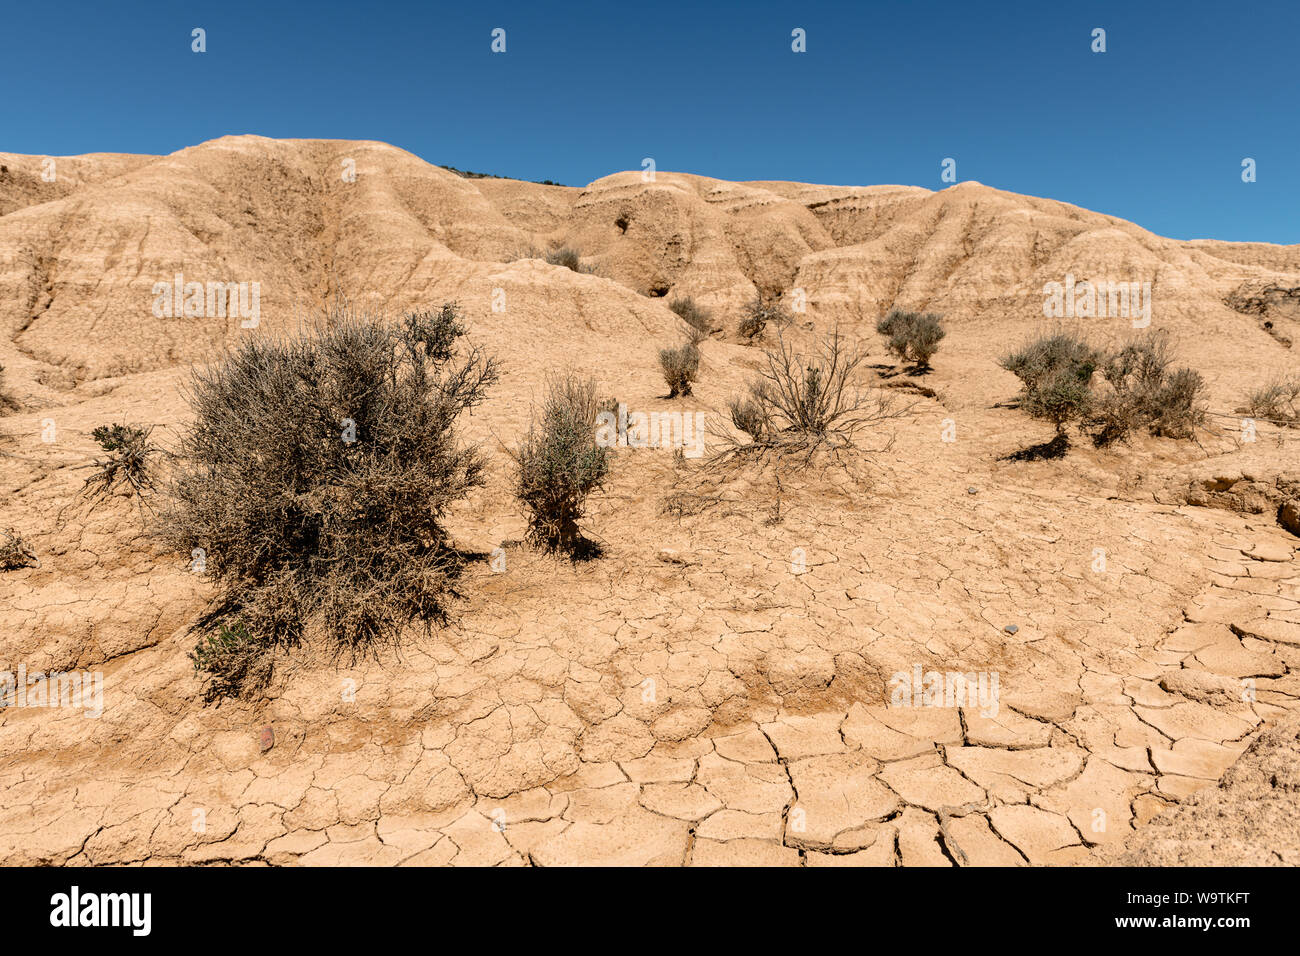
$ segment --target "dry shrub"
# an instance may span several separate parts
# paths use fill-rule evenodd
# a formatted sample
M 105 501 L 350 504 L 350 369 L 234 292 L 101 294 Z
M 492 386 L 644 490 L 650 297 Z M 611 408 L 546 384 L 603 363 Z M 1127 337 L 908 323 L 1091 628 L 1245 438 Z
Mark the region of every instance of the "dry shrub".
M 942 326 L 942 316 L 936 313 L 911 312 L 895 308 L 877 322 L 876 331 L 887 337 L 887 348 L 903 361 L 912 363 L 919 370 L 926 370 L 946 333 Z
M 690 297 L 678 297 L 669 302 L 669 308 L 702 335 L 708 335 L 713 331 L 714 325 L 711 311 L 699 305 Z
M 753 442 L 761 442 L 771 427 L 771 402 L 760 401 L 754 394 L 763 387 L 761 382 L 757 381 L 750 386 L 750 394 L 744 397 L 730 399 L 728 408 L 732 424 L 739 430 L 748 435 Z
M 1173 355 L 1164 336 L 1155 337 L 1126 344 L 1106 357 L 1101 373 L 1111 389 L 1098 400 L 1088 422 L 1095 444 L 1102 446 L 1128 439 L 1133 432 L 1145 428 L 1153 435 L 1175 438 L 1192 438 L 1205 419 L 1205 411 L 1201 402 L 1205 384 L 1198 372 L 1188 368 L 1171 369 Z
M 40 562 L 34 550 L 22 535 L 16 532 L 13 528 L 0 531 L 0 571 L 8 571 L 21 569 L 27 567 L 40 567 Z
M 729 402 L 732 423 L 752 439 L 748 445 L 733 444 L 723 454 L 751 449 L 812 450 L 824 446 L 839 448 L 853 445 L 859 432 L 907 412 L 895 406 L 892 395 L 879 390 L 864 389 L 858 382 L 858 370 L 866 358 L 866 351 L 848 344 L 835 327 L 810 353 L 797 352 L 781 333 L 775 345 L 764 353 L 765 361 L 743 395 Z
M 156 487 L 152 471 L 152 460 L 158 451 L 149 440 L 154 427 L 115 423 L 110 426 L 98 426 L 90 433 L 105 454 L 94 462 L 95 472 L 85 480 L 81 492 L 93 502 L 109 496 L 119 487 L 125 487 L 134 496 L 142 497 Z
M 1289 427 L 1300 427 L 1300 378 L 1274 378 L 1250 394 L 1245 403 L 1238 412 L 1256 419 Z
M 666 381 L 670 389 L 669 398 L 690 395 L 693 382 L 696 378 L 700 362 L 700 354 L 695 341 L 689 341 L 675 348 L 662 349 L 659 353 L 659 361 Z
M 576 272 L 582 271 L 580 264 L 580 252 L 575 248 L 565 246 L 548 253 L 545 258 L 548 263 L 566 268 Z
M 463 563 L 442 524 L 447 508 L 483 482 L 484 460 L 477 449 L 460 444 L 453 429 L 461 413 L 481 403 L 498 374 L 496 364 L 477 347 L 461 353 L 455 346 L 465 330 L 452 304 L 435 313 L 411 314 L 395 325 L 337 304 L 323 321 L 294 338 L 246 337 L 219 362 L 195 373 L 187 394 L 195 416 L 178 449 L 178 468 L 161 526 L 170 543 L 187 554 L 201 548 L 205 569 L 221 590 L 196 630 L 241 635 L 240 641 L 273 649 L 319 633 L 333 650 L 355 653 L 380 641 L 394 641 L 410 623 L 441 621 Z
M 770 322 L 780 328 L 790 324 L 791 316 L 776 300 L 765 301 L 759 293 L 748 305 L 738 327 L 738 334 L 745 339 L 753 339 L 762 333 Z
M 595 555 L 595 546 L 581 534 L 578 523 L 584 515 L 586 498 L 600 487 L 609 470 L 609 448 L 598 446 L 595 433 L 597 416 L 602 409 L 594 379 L 568 372 L 548 378 L 548 390 L 540 409 L 534 408 L 532 420 L 520 446 L 511 452 L 516 465 L 516 496 L 523 505 L 528 519 L 528 542 L 545 550 L 563 553 L 575 559 Z

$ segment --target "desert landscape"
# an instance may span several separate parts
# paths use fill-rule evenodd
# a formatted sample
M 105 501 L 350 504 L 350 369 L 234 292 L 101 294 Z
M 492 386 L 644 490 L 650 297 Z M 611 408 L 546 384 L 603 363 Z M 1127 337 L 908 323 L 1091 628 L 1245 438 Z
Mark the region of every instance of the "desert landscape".
M 0 156 L 0 361 L 8 410 L 0 419 L 0 529 L 8 529 L 0 592 L 0 671 L 23 675 L 32 699 L 0 708 L 0 864 L 893 866 L 1300 865 L 1300 429 L 1293 408 L 1261 415 L 1251 396 L 1300 376 L 1300 246 L 1165 239 L 1123 219 L 965 181 L 944 189 L 725 181 L 664 171 L 620 171 L 579 188 L 463 174 L 378 141 L 274 140 L 241 134 L 161 155 Z M 480 449 L 482 472 L 445 510 L 445 531 L 465 561 L 443 619 L 353 654 L 312 635 L 268 651 L 264 685 L 222 696 L 192 656 L 219 591 L 207 547 L 180 548 L 158 528 L 195 427 L 194 374 L 253 342 L 302 336 L 339 304 L 392 322 L 454 306 L 466 347 L 496 363 L 482 397 L 455 418 L 456 439 Z M 1090 441 L 1081 421 L 1034 414 L 1026 378 L 1006 366 L 1009 352 L 1056 328 L 1108 350 L 1160 338 L 1178 365 L 1198 372 L 1195 425 L 1180 436 L 1143 424 L 1113 442 Z M 603 407 L 696 424 L 681 443 L 615 445 L 578 522 L 588 554 L 542 546 L 519 495 L 519 448 L 558 375 L 590 377 Z M 741 429 L 734 400 L 787 348 L 796 378 L 831 337 L 863 358 L 849 377 L 878 415 L 837 444 L 789 449 Z M 138 427 L 153 450 L 148 483 L 87 484 L 118 452 L 97 428 Z M 923 361 L 892 351 L 881 324 L 895 309 L 942 318 L 942 338 Z M 39 674 L 102 674 L 102 708 L 42 705 Z M 1117 315 L 1106 295 L 1082 312 L 1069 297 L 1086 282 L 1144 290 Z M 684 393 L 666 383 L 660 350 L 690 350 Z M 231 284 L 240 306 L 212 310 L 209 283 Z M 1052 315 L 1053 283 L 1071 308 Z

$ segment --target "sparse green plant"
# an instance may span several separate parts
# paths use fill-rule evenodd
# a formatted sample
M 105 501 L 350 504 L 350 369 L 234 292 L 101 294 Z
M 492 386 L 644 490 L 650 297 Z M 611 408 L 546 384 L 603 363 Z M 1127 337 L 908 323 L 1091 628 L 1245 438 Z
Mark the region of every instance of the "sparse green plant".
M 26 539 L 12 528 L 0 531 L 0 571 L 8 571 L 21 569 L 27 567 L 40 567 L 40 561 L 32 547 Z
M 272 678 L 274 667 L 274 648 L 269 643 L 256 639 L 241 621 L 228 625 L 223 621 L 217 623 L 215 632 L 202 636 L 189 655 L 196 675 L 205 676 L 204 699 L 209 702 L 224 697 L 250 697 L 264 690 Z
M 516 497 L 523 504 L 528 521 L 527 538 L 532 545 L 576 558 L 591 556 L 596 548 L 582 535 L 578 522 L 584 517 L 586 499 L 601 486 L 609 471 L 609 450 L 596 442 L 597 416 L 601 409 L 595 381 L 572 371 L 549 377 L 547 393 L 539 410 L 535 408 L 530 426 L 520 445 L 511 452 L 516 466 Z
M 666 381 L 670 389 L 669 398 L 690 395 L 693 382 L 697 375 L 700 362 L 700 352 L 694 339 L 674 348 L 661 349 L 659 353 L 659 361 Z
M 479 348 L 456 348 L 464 329 L 455 307 L 409 315 L 395 324 L 337 303 L 323 321 L 296 337 L 244 336 L 223 359 L 194 373 L 188 395 L 195 417 L 178 448 L 178 469 L 161 523 L 166 538 L 183 553 L 199 552 L 220 593 L 195 627 L 201 633 L 215 632 L 223 621 L 239 619 L 251 642 L 274 649 L 320 634 L 332 650 L 356 654 L 381 641 L 396 641 L 404 626 L 442 621 L 464 562 L 443 525 L 446 509 L 483 481 L 484 460 L 477 448 L 460 444 L 454 428 L 460 415 L 481 403 L 498 376 L 496 363 Z
M 94 427 L 91 435 L 104 454 L 93 463 L 95 470 L 85 481 L 80 492 L 93 502 L 112 494 L 118 487 L 125 487 L 131 495 L 141 497 L 154 490 L 155 484 L 152 472 L 152 460 L 158 451 L 149 440 L 154 427 L 116 423 Z
M 1275 377 L 1251 393 L 1238 412 L 1259 420 L 1288 427 L 1300 427 L 1300 377 L 1293 378 Z
M 911 362 L 918 371 L 929 370 L 931 357 L 938 351 L 940 342 L 946 334 L 942 324 L 942 316 L 936 313 L 908 311 L 895 308 L 877 322 L 876 332 L 887 337 L 887 348 L 905 362 Z
M 701 334 L 706 335 L 710 334 L 714 328 L 712 313 L 707 309 L 695 302 L 690 296 L 672 299 L 669 303 L 669 308 Z

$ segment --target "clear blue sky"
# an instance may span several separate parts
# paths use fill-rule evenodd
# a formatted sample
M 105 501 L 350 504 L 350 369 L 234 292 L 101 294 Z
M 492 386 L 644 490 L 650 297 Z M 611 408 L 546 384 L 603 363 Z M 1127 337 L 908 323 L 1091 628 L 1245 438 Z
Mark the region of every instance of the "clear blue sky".
M 57 155 L 97 151 L 165 153 L 225 134 L 384 140 L 437 164 L 578 186 L 653 156 L 658 168 L 730 179 L 780 179 L 841 184 L 903 183 L 941 189 L 941 161 L 954 157 L 958 179 L 1076 203 L 1175 237 L 1300 243 L 1300 0 L 1237 2 L 870 2 L 514 2 L 242 2 L 9 2 L 0 19 L 0 151 Z M 494 27 L 506 29 L 506 54 L 489 51 Z M 207 53 L 190 52 L 193 27 L 207 32 Z M 807 53 L 791 52 L 791 30 L 807 30 Z M 1090 52 L 1094 27 L 1106 29 L 1107 53 Z M 1257 161 L 1257 182 L 1241 182 L 1244 157 Z

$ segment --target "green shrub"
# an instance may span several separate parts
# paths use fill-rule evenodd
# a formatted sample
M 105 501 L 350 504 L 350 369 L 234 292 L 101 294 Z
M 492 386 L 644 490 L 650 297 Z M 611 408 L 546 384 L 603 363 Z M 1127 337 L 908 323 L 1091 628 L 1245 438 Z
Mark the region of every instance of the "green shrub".
M 609 468 L 609 450 L 597 444 L 595 435 L 596 419 L 602 407 L 594 380 L 571 372 L 549 378 L 547 392 L 540 409 L 534 409 L 533 418 L 520 446 L 511 453 L 516 465 L 516 496 L 524 507 L 528 521 L 527 539 L 535 546 L 577 558 L 591 554 L 592 545 L 581 533 L 578 523 L 584 515 L 587 497 L 601 487 Z
M 666 381 L 670 389 L 669 398 L 690 395 L 692 384 L 696 377 L 700 362 L 700 354 L 695 341 L 689 341 L 675 348 L 662 349 L 659 353 L 659 361 Z
M 1085 419 L 1091 413 L 1093 405 L 1092 378 L 1104 356 L 1076 332 L 1059 329 L 1030 340 L 1019 349 L 1002 358 L 999 364 L 1020 378 L 1023 384 L 1020 407 L 1032 417 L 1048 421 L 1054 425 L 1058 436 L 1064 436 L 1067 422 Z
M 938 350 L 940 341 L 946 333 L 942 326 L 942 316 L 936 313 L 924 313 L 908 311 L 895 308 L 877 322 L 876 332 L 887 337 L 887 348 L 903 361 L 911 361 L 919 371 L 930 368 L 930 360 Z
M 161 521 L 167 540 L 186 554 L 201 548 L 206 570 L 221 590 L 196 629 L 211 632 L 222 620 L 239 619 L 253 642 L 275 648 L 320 633 L 334 650 L 356 652 L 380 640 L 394 641 L 408 623 L 441 621 L 463 563 L 442 523 L 447 508 L 483 482 L 484 461 L 477 449 L 460 445 L 453 429 L 461 413 L 481 403 L 497 375 L 496 363 L 476 347 L 457 357 L 456 342 L 465 330 L 453 305 L 434 313 L 411 314 L 395 324 L 336 305 L 323 322 L 296 338 L 244 337 L 222 360 L 195 373 L 188 392 L 195 419 L 180 442 L 177 471 Z

